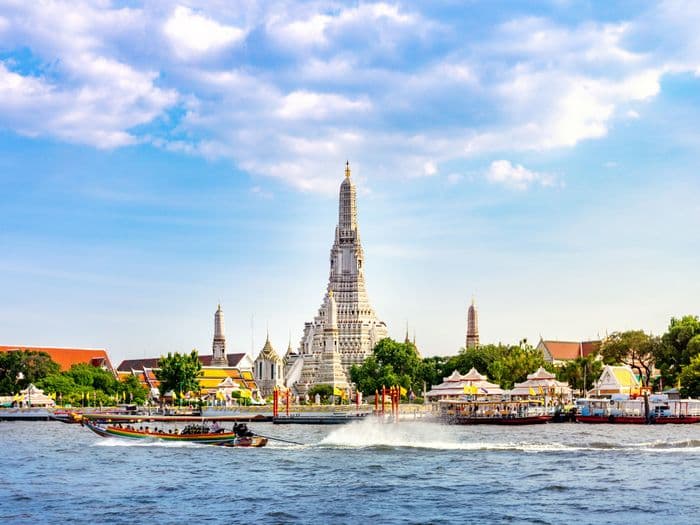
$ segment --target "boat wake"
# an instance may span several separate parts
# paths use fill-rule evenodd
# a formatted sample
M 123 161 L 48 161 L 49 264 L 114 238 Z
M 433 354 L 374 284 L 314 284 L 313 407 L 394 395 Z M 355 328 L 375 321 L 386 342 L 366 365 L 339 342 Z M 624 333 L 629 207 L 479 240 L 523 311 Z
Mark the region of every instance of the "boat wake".
M 200 448 L 200 444 L 189 442 L 182 442 L 155 440 L 131 440 L 107 437 L 109 438 L 104 438 L 92 445 L 93 446 L 108 447 L 148 447 L 171 448 Z
M 553 441 L 546 441 L 545 436 L 536 441 L 464 441 L 465 434 L 454 427 L 425 423 L 413 423 L 387 424 L 374 419 L 367 419 L 363 421 L 345 425 L 333 431 L 317 445 L 322 447 L 345 448 L 392 449 L 407 448 L 453 451 L 517 451 L 525 453 L 561 453 L 595 451 L 607 451 L 661 453 L 700 453 L 700 440 L 660 441 L 634 443 L 596 442 L 570 444 Z M 473 439 L 479 435 L 469 435 Z

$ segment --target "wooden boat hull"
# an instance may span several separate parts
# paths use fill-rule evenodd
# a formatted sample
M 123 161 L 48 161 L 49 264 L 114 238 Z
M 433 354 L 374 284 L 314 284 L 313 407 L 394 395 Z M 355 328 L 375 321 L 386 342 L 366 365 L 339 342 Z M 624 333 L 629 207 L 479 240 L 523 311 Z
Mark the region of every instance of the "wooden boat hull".
M 694 424 L 700 422 L 700 417 L 692 416 L 671 416 L 651 417 L 648 422 L 644 416 L 616 416 L 612 415 L 608 416 L 603 415 L 599 416 L 595 415 L 590 415 L 586 416 L 580 415 L 576 415 L 576 421 L 581 423 L 598 424 Z
M 170 442 L 183 442 L 234 447 L 261 447 L 267 445 L 267 439 L 258 436 L 246 437 L 239 437 L 234 433 L 227 432 L 221 433 L 191 434 L 173 434 L 158 432 L 132 430 L 119 427 L 110 426 L 102 427 L 90 422 L 85 422 L 85 426 L 102 437 L 114 437 L 133 440 L 148 440 Z
M 482 424 L 487 425 L 506 425 L 513 426 L 539 424 L 546 424 L 552 417 L 545 415 L 541 415 L 539 416 L 509 417 L 475 417 L 455 416 L 450 422 L 451 424 L 462 425 L 478 425 Z

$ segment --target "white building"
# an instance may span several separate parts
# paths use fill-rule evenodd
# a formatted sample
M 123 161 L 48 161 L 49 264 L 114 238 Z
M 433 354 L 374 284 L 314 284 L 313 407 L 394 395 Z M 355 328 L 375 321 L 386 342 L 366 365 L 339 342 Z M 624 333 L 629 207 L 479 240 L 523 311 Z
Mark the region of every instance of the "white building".
M 271 395 L 275 387 L 284 387 L 284 362 L 271 345 L 268 334 L 264 346 L 255 360 L 253 366 L 254 376 L 257 384 L 263 397 L 267 397 Z
M 330 274 L 322 305 L 313 321 L 305 324 L 304 331 L 297 357 L 287 356 L 287 384 L 303 395 L 313 385 L 323 382 L 319 375 L 328 338 L 328 300 L 332 296 L 337 308 L 337 349 L 339 360 L 347 380 L 352 364 L 361 364 L 371 353 L 376 343 L 387 336 L 386 324 L 379 320 L 369 302 L 365 286 L 364 269 L 364 257 L 357 220 L 356 199 L 356 188 L 352 181 L 348 162 L 345 172 L 345 177 L 340 186 L 339 199 L 339 218 L 335 233 L 335 239 L 330 254 Z

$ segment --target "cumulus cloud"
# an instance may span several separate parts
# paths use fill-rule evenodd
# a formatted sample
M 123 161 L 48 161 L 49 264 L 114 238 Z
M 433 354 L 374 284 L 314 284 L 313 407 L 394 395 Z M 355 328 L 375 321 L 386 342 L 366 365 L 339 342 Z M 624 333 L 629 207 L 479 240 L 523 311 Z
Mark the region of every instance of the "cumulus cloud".
M 70 142 L 87 144 L 101 148 L 113 148 L 134 143 L 139 139 L 129 131 L 132 127 L 150 122 L 166 108 L 174 103 L 177 97 L 174 91 L 159 89 L 152 84 L 157 74 L 152 72 L 138 72 L 126 65 L 103 58 L 86 56 L 79 59 L 85 77 L 93 80 L 74 87 L 57 85 L 42 77 L 23 76 L 8 69 L 5 64 L 0 63 L 0 122 L 22 134 L 30 136 L 52 135 Z
M 486 173 L 486 177 L 490 182 L 503 185 L 509 188 L 519 190 L 524 190 L 534 184 L 545 186 L 552 186 L 555 178 L 549 174 L 532 171 L 519 164 L 515 165 L 507 160 L 496 160 L 491 163 Z
M 664 2 L 630 20 L 560 22 L 543 14 L 540 18 L 515 14 L 473 36 L 460 19 L 440 13 L 439 7 L 421 12 L 420 6 L 365 1 L 352 6 L 321 0 L 303 5 L 282 0 L 231 7 L 227 3 L 156 4 L 120 8 L 105 0 L 8 2 L 0 8 L 0 48 L 8 58 L 0 65 L 0 125 L 30 136 L 51 136 L 98 147 L 116 147 L 141 141 L 177 153 L 227 159 L 255 175 L 273 177 L 304 191 L 332 191 L 346 157 L 380 177 L 436 176 L 439 167 L 473 159 L 510 159 L 517 151 L 574 148 L 583 141 L 603 139 L 619 120 L 642 117 L 644 103 L 659 95 L 665 74 L 700 71 L 700 7 L 680 10 Z M 490 180 L 515 188 L 552 184 L 546 176 L 505 160 L 494 161 L 486 172 Z
M 221 24 L 184 6 L 178 6 L 163 26 L 163 31 L 170 41 L 173 48 L 178 55 L 183 58 L 190 58 L 209 53 L 219 51 L 239 42 L 245 38 L 245 31 L 239 28 Z

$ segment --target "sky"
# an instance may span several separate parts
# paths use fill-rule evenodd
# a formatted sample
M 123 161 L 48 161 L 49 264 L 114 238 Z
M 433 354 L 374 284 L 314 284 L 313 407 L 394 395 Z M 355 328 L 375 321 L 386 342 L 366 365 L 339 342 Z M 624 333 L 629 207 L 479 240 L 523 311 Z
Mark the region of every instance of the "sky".
M 403 339 L 407 328 L 424 355 L 451 355 L 464 345 L 467 307 L 474 297 L 479 310 L 481 343 L 547 339 L 586 340 L 627 328 L 662 334 L 671 317 L 700 312 L 700 2 L 475 1 L 393 2 L 270 1 L 150 2 L 1 0 L 0 15 L 0 344 L 107 348 L 114 362 L 178 351 L 211 352 L 214 313 L 219 302 L 225 313 L 228 352 L 259 352 L 267 333 L 279 353 L 298 345 L 305 321 L 311 321 L 323 300 L 337 215 L 338 191 L 348 159 L 358 191 L 358 211 L 369 299 L 394 338 Z

